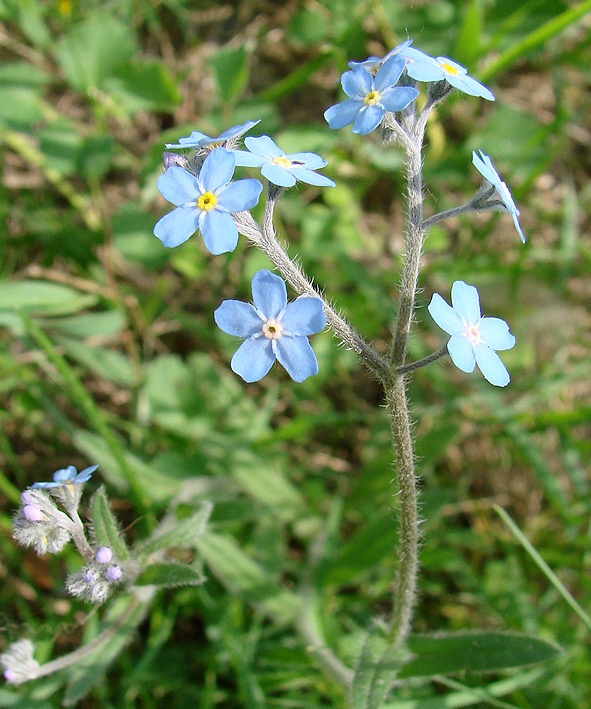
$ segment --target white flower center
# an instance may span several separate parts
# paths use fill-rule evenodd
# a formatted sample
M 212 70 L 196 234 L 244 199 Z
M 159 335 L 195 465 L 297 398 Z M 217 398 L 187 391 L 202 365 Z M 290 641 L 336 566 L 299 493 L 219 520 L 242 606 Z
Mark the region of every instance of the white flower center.
M 292 167 L 292 163 L 287 157 L 283 156 L 277 156 L 272 159 L 272 162 L 277 165 L 286 169 L 290 169 Z
M 271 319 L 266 321 L 262 328 L 262 332 L 267 339 L 275 340 L 280 339 L 283 333 L 283 328 L 280 322 L 273 319 Z
M 483 340 L 477 325 L 472 325 L 466 324 L 465 326 L 464 335 L 474 347 L 484 341 Z
M 366 94 L 363 100 L 366 105 L 375 105 L 379 103 L 381 99 L 382 94 L 376 90 L 372 90 Z

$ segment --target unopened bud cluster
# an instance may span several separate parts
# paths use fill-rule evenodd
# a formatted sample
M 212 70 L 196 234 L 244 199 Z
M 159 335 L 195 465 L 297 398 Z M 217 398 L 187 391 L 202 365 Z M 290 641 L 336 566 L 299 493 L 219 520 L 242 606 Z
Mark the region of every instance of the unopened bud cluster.
M 33 653 L 34 647 L 31 641 L 27 639 L 23 639 L 10 645 L 6 652 L 0 654 L 0 666 L 3 670 L 3 675 L 6 681 L 12 684 L 20 684 L 34 678 L 39 667 L 39 663 L 33 659 Z
M 49 553 L 56 553 L 62 550 L 71 538 L 74 524 L 68 516 L 59 510 L 48 494 L 39 490 L 26 490 L 21 495 L 21 505 L 13 520 L 13 535 L 16 541 L 23 546 L 34 548 L 37 554 L 42 555 Z

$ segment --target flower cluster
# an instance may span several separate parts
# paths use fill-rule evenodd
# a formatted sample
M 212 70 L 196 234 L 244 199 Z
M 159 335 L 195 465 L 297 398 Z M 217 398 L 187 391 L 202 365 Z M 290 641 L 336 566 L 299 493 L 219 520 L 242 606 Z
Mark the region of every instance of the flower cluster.
M 0 665 L 3 669 L 3 676 L 8 683 L 16 685 L 20 684 L 35 678 L 40 665 L 33 657 L 34 645 L 29 639 L 22 639 L 10 645 L 6 651 L 0 655 Z
M 123 572 L 121 566 L 113 561 L 113 553 L 110 547 L 100 547 L 96 552 L 92 561 L 88 563 L 79 571 L 68 576 L 66 583 L 66 588 L 69 594 L 94 603 L 103 603 L 110 594 L 113 586 L 122 580 Z

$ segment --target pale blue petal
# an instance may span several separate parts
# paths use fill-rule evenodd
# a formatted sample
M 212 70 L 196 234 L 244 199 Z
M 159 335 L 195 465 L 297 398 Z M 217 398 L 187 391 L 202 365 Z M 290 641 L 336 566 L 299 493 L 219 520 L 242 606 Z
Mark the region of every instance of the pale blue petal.
M 510 377 L 506 368 L 498 355 L 491 349 L 483 344 L 478 344 L 475 351 L 476 362 L 484 377 L 493 385 L 504 387 L 510 382 Z
M 275 157 L 283 157 L 285 154 L 269 136 L 264 135 L 259 137 L 247 137 L 245 140 L 245 145 L 251 152 L 256 154 L 265 158 L 271 159 Z
M 408 62 L 406 66 L 407 73 L 409 76 L 417 81 L 426 82 L 432 82 L 441 80 L 445 78 L 445 72 L 435 63 L 416 61 L 418 62 Z
M 157 188 L 165 199 L 176 206 L 181 206 L 191 201 L 195 201 L 199 195 L 199 183 L 196 177 L 184 169 L 178 166 L 171 166 L 158 179 L 157 184 Z
M 235 167 L 235 158 L 233 152 L 220 148 L 215 148 L 206 158 L 199 174 L 199 183 L 204 192 L 211 192 L 215 193 L 219 188 L 227 184 L 232 177 Z
M 466 75 L 455 76 L 446 73 L 446 77 L 445 77 L 449 84 L 469 95 L 481 97 L 487 100 L 494 101 L 495 97 L 489 89 L 479 82 L 466 74 Z
M 329 107 L 324 113 L 325 119 L 331 129 L 339 129 L 353 122 L 364 105 L 362 101 L 350 99 L 339 104 Z
M 296 179 L 289 169 L 273 163 L 271 162 L 267 162 L 262 166 L 261 171 L 262 175 L 273 184 L 284 187 L 291 187 L 295 185 Z
M 329 178 L 312 170 L 302 167 L 292 167 L 291 172 L 296 179 L 302 182 L 312 185 L 319 186 L 334 187 L 335 183 Z
M 88 481 L 92 475 L 99 466 L 96 464 L 86 468 L 79 473 L 76 477 L 76 483 L 82 483 Z
M 53 474 L 53 478 L 54 482 L 62 483 L 71 481 L 75 479 L 77 475 L 77 471 L 75 467 L 70 464 L 67 468 L 58 470 Z
M 235 224 L 229 213 L 214 209 L 208 212 L 202 212 L 199 221 L 199 227 L 206 247 L 212 254 L 217 255 L 228 252 L 233 251 L 236 247 L 238 239 L 238 232 Z
M 519 212 L 517 209 L 517 212 L 512 214 L 514 225 L 519 235 L 522 242 L 522 243 L 526 243 L 526 238 L 523 232 L 519 223 L 518 216 Z
M 318 364 L 313 350 L 307 338 L 305 337 L 296 337 L 284 336 L 274 341 L 277 359 L 286 370 L 292 379 L 297 382 L 302 382 L 307 378 L 318 373 Z
M 218 206 L 231 213 L 249 210 L 255 206 L 258 202 L 263 188 L 261 182 L 255 179 L 248 178 L 231 182 L 226 186 L 221 188 L 217 194 L 219 201 Z
M 252 285 L 253 302 L 258 311 L 267 319 L 276 319 L 281 312 L 286 307 L 287 301 L 287 296 L 286 285 L 282 278 L 274 274 L 267 270 L 260 270 L 253 276 Z
M 373 89 L 373 75 L 362 66 L 358 66 L 350 71 L 345 72 L 341 78 L 341 84 L 346 95 L 351 98 L 358 97 L 363 97 Z
M 61 486 L 62 483 L 50 482 L 36 482 L 30 486 L 34 489 L 49 489 Z
M 472 161 L 474 165 L 483 177 L 494 186 L 496 186 L 501 183 L 501 178 L 495 169 L 490 158 L 481 151 L 473 151 L 473 159 Z
M 380 123 L 384 115 L 384 109 L 378 105 L 369 105 L 363 107 L 359 112 L 357 117 L 354 122 L 352 132 L 361 135 L 366 135 L 373 131 Z
M 189 136 L 180 138 L 179 143 L 175 144 L 165 144 L 165 148 L 186 148 L 199 147 L 200 143 L 203 139 L 212 140 L 210 137 L 198 131 L 193 131 Z
M 234 153 L 236 166 L 245 167 L 253 167 L 260 168 L 262 164 L 264 164 L 265 160 L 262 156 L 253 154 L 253 153 L 246 151 L 239 150 L 235 150 Z
M 467 284 L 461 280 L 456 282 L 452 285 L 451 296 L 452 306 L 460 317 L 464 319 L 468 325 L 476 325 L 481 317 L 481 313 L 478 290 L 473 286 Z
M 451 335 L 461 334 L 464 330 L 464 325 L 462 320 L 456 312 L 439 294 L 435 293 L 432 298 L 428 306 L 428 310 L 431 316 L 438 326 Z
M 172 248 L 181 244 L 188 240 L 196 231 L 198 227 L 200 211 L 194 207 L 178 207 L 161 218 L 156 224 L 154 228 L 154 233 L 156 237 L 160 239 L 162 243 L 165 247 Z
M 483 317 L 480 322 L 478 328 L 483 341 L 494 350 L 504 350 L 511 349 L 515 344 L 515 337 L 510 333 L 508 324 L 503 320 L 499 318 L 489 317 Z
M 231 367 L 234 372 L 240 376 L 245 382 L 250 383 L 258 381 L 267 374 L 275 360 L 275 355 L 272 348 L 271 340 L 265 337 L 252 338 L 252 337 L 243 342 L 234 355 L 231 361 Z
M 406 65 L 404 58 L 398 55 L 393 55 L 385 61 L 380 68 L 375 78 L 375 89 L 381 92 L 382 91 L 387 88 L 395 85 L 398 81 Z
M 382 95 L 380 102 L 387 111 L 394 112 L 400 111 L 407 107 L 410 103 L 418 97 L 419 93 L 415 88 L 409 87 L 396 87 L 392 89 L 385 91 Z
M 328 162 L 316 154 L 308 152 L 299 153 L 287 154 L 285 157 L 293 163 L 301 163 L 301 166 L 312 170 L 316 170 L 326 166 Z
M 454 365 L 463 371 L 469 373 L 474 370 L 476 362 L 474 348 L 468 339 L 463 335 L 453 335 L 447 343 L 447 348 Z
M 432 57 L 424 52 L 413 47 L 402 47 L 400 53 L 403 57 L 413 62 L 418 62 L 430 64 L 437 66 L 436 60 Z
M 285 312 L 281 319 L 281 324 L 286 332 L 291 335 L 300 336 L 306 336 L 320 332 L 326 326 L 326 318 L 321 300 L 317 298 L 301 297 L 287 305 Z
M 362 67 L 369 70 L 381 63 L 382 59 L 376 56 L 371 56 L 366 59 L 362 61 L 358 62 L 354 61 L 349 61 L 348 65 L 351 70 L 357 67 Z
M 224 131 L 219 135 L 217 139 L 211 141 L 213 142 L 224 141 L 233 138 L 239 137 L 245 133 L 260 122 L 260 119 L 255 121 L 248 121 L 242 124 L 234 126 Z
M 263 322 L 252 305 L 241 301 L 233 300 L 225 300 L 214 312 L 214 319 L 218 327 L 225 333 L 239 337 L 246 338 L 261 332 L 263 324 Z

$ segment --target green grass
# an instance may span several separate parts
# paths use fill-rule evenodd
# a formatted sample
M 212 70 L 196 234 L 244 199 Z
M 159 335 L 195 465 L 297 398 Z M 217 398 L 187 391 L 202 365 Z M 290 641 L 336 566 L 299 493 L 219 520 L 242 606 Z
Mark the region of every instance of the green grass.
M 196 236 L 175 250 L 165 250 L 152 234 L 153 223 L 168 209 L 155 190 L 163 145 L 195 129 L 210 134 L 244 120 L 262 118 L 256 134 L 269 133 L 285 150 L 317 151 L 330 161 L 325 172 L 338 183 L 334 190 L 299 189 L 287 193 L 278 207 L 278 230 L 306 270 L 369 340 L 385 343 L 396 308 L 404 191 L 397 148 L 386 154 L 374 140 L 328 130 L 321 113 L 341 95 L 335 84 L 347 61 L 386 51 L 409 34 L 419 49 L 456 58 L 496 93 L 494 105 L 457 95 L 440 109 L 429 127 L 425 154 L 426 208 L 429 214 L 466 201 L 478 184 L 470 153 L 478 147 L 490 154 L 515 195 L 528 243 L 522 247 L 507 214 L 466 217 L 435 227 L 427 240 L 411 354 L 417 360 L 440 347 L 441 336 L 425 309 L 433 291 L 446 295 L 457 277 L 479 286 L 485 313 L 505 318 L 518 341 L 504 357 L 513 379 L 507 390 L 492 389 L 479 375 L 465 376 L 444 359 L 416 373 L 409 384 L 421 482 L 422 568 L 415 632 L 492 629 L 526 633 L 560 645 L 565 652 L 540 667 L 427 678 L 398 688 L 386 705 L 396 709 L 454 706 L 578 709 L 591 703 L 589 642 L 591 526 L 589 335 L 591 70 L 590 4 L 550 0 L 428 3 L 327 0 L 312 3 L 112 2 L 45 3 L 0 0 L 4 28 L 0 74 L 1 215 L 5 224 L 0 240 L 0 648 L 24 636 L 34 639 L 39 662 L 55 658 L 95 636 L 108 620 L 103 608 L 87 620 L 89 608 L 63 594 L 64 577 L 78 562 L 73 552 L 42 559 L 15 546 L 9 530 L 19 491 L 66 465 L 101 464 L 92 491 L 103 481 L 129 542 L 141 540 L 169 508 L 186 518 L 207 499 L 215 504 L 207 532 L 197 545 L 208 581 L 198 588 L 162 589 L 145 614 L 139 609 L 109 651 L 115 656 L 106 674 L 79 707 L 345 707 L 342 691 L 324 673 L 295 628 L 302 592 L 328 645 L 352 668 L 373 618 L 387 618 L 395 569 L 396 507 L 393 466 L 380 389 L 328 332 L 314 338 L 321 374 L 297 386 L 277 367 L 260 384 L 245 386 L 229 369 L 235 343 L 213 327 L 212 312 L 224 298 L 248 299 L 250 276 L 269 262 L 241 241 L 235 253 L 211 258 Z M 0 687 L 0 706 L 52 707 L 76 696 L 81 680 L 63 673 L 18 688 Z M 124 613 L 125 597 L 110 613 Z

